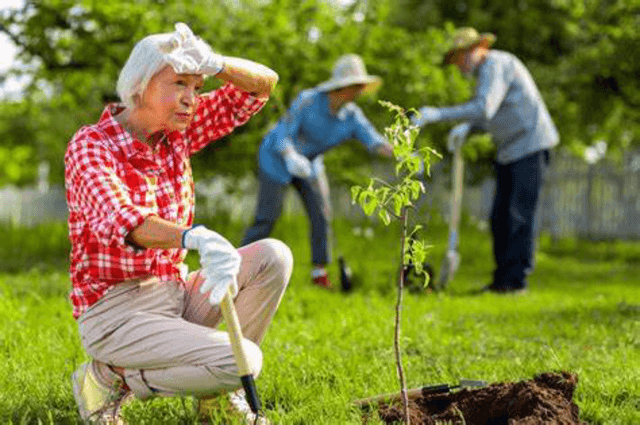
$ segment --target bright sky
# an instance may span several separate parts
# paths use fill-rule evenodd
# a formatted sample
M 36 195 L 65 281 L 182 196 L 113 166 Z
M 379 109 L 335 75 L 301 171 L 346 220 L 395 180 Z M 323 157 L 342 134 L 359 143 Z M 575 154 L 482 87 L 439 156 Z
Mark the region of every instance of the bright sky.
M 16 52 L 16 48 L 5 34 L 0 34 L 0 71 L 4 71 L 12 64 L 14 56 Z M 8 9 L 21 7 L 25 0 L 0 0 L 0 13 L 4 13 Z
M 16 48 L 6 35 L 0 33 L 0 73 L 4 73 L 14 62 L 14 58 L 16 53 Z M 9 78 L 0 89 L 0 97 L 3 97 L 8 94 L 18 92 L 24 83 L 21 82 L 14 78 Z M 21 7 L 24 3 L 24 0 L 0 0 L 0 13 L 4 13 L 8 9 Z

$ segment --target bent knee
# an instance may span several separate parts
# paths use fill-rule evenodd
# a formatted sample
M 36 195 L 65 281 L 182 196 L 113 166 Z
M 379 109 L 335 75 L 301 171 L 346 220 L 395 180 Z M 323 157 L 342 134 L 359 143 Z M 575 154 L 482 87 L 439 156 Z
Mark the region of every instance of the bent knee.
M 260 244 L 260 252 L 269 265 L 276 268 L 287 276 L 290 275 L 293 268 L 293 257 L 291 249 L 286 244 L 279 240 L 272 238 L 268 238 L 256 242 Z
M 248 369 L 249 367 L 249 373 L 253 375 L 254 379 L 258 377 L 261 371 L 263 362 L 263 358 L 262 353 L 258 345 L 251 341 L 245 338 L 242 342 Z

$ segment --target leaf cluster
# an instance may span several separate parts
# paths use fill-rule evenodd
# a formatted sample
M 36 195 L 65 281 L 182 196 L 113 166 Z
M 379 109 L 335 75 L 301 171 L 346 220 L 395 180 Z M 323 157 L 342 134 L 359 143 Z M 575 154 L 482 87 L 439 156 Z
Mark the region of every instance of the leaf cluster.
M 379 219 L 387 226 L 394 220 L 404 221 L 401 236 L 403 256 L 403 268 L 409 264 L 415 265 L 417 272 L 426 275 L 423 266 L 429 247 L 415 236 L 422 226 L 416 224 L 410 232 L 406 227 L 408 213 L 425 190 L 421 177 L 423 174 L 430 175 L 430 167 L 433 161 L 441 156 L 434 148 L 427 146 L 416 149 L 415 142 L 419 132 L 418 128 L 412 126 L 405 110 L 389 101 L 380 101 L 380 104 L 393 113 L 394 117 L 393 121 L 385 130 L 387 136 L 393 145 L 393 153 L 395 161 L 395 182 L 389 182 L 376 178 L 371 178 L 367 187 L 356 185 L 351 187 L 352 201 L 360 206 L 366 214 L 370 216 L 376 212 Z M 410 110 L 409 113 L 415 113 L 417 110 Z

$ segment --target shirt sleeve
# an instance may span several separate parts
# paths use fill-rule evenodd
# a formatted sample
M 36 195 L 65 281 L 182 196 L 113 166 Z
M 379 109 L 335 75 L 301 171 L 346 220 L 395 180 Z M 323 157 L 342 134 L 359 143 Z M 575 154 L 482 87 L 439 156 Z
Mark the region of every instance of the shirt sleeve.
M 380 134 L 366 117 L 362 111 L 357 105 L 351 103 L 345 106 L 345 107 L 350 115 L 351 113 L 354 124 L 354 132 L 355 138 L 362 142 L 371 153 L 380 146 L 388 143 L 384 137 Z
M 267 99 L 259 99 L 229 83 L 220 88 L 200 96 L 198 108 L 193 120 L 186 132 L 187 140 L 189 140 L 189 155 L 193 155 L 211 142 L 231 133 L 235 128 L 244 124 L 265 105 Z
M 284 122 L 284 130 L 283 137 L 278 138 L 275 145 L 276 151 L 282 153 L 289 147 L 293 147 L 294 141 L 298 135 L 304 114 L 305 109 L 311 106 L 315 98 L 311 92 L 304 91 L 298 96 L 287 113 L 283 118 Z
M 117 175 L 115 169 L 116 158 L 103 142 L 94 138 L 82 138 L 73 139 L 69 144 L 65 158 L 65 175 L 70 213 L 80 214 L 85 217 L 90 231 L 94 234 L 99 243 L 105 246 L 116 246 L 132 251 L 136 250 L 125 241 L 126 236 L 143 222 L 151 213 L 147 211 L 143 211 L 132 203 L 130 193 L 126 184 Z
M 476 95 L 471 101 L 457 106 L 449 107 L 439 108 L 441 115 L 440 121 L 460 120 L 479 121 L 486 121 L 491 120 L 498 110 L 506 95 L 510 83 L 510 79 L 504 67 L 497 61 L 489 60 L 480 67 L 477 82 Z

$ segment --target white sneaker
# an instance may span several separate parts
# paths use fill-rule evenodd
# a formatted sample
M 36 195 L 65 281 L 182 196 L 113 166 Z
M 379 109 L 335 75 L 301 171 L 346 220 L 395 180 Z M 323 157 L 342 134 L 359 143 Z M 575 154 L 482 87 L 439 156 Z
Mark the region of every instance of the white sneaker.
M 236 411 L 244 416 L 247 425 L 273 425 L 273 423 L 263 416 L 257 415 L 251 411 L 251 409 L 246 399 L 245 391 L 243 389 L 239 389 L 234 392 L 229 394 L 229 398 L 231 405 Z
M 123 381 L 112 388 L 106 387 L 98 382 L 91 369 L 91 362 L 83 363 L 72 375 L 73 392 L 79 411 L 81 417 L 86 423 L 104 425 L 126 425 L 119 414 L 120 408 L 125 397 L 130 393 L 123 389 Z

